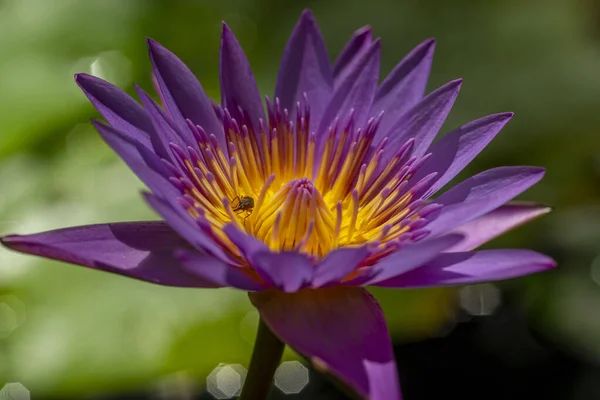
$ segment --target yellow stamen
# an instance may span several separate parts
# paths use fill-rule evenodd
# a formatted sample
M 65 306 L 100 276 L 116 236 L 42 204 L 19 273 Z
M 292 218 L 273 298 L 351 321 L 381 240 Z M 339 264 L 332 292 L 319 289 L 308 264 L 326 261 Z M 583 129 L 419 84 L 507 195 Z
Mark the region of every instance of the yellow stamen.
M 193 207 L 187 207 L 188 214 L 206 224 L 204 228 L 235 260 L 240 259 L 240 252 L 221 230 L 223 224 L 231 223 L 262 241 L 274 251 L 295 250 L 320 258 L 339 247 L 371 244 L 375 251 L 367 260 L 373 260 L 394 249 L 402 235 L 411 229 L 411 224 L 404 223 L 411 211 L 412 194 L 405 189 L 410 165 L 414 160 L 404 164 L 404 155 L 395 155 L 382 169 L 380 165 L 384 151 L 385 139 L 376 147 L 372 147 L 374 119 L 370 121 L 364 131 L 353 130 L 351 122 L 338 131 L 339 121 L 335 121 L 318 146 L 316 133 L 309 131 L 309 117 L 299 103 L 292 123 L 286 110 L 280 110 L 277 99 L 269 113 L 271 119 L 268 124 L 259 123 L 257 135 L 249 128 L 236 122 L 225 112 L 227 148 L 221 148 L 216 138 L 198 129 L 198 156 L 193 155 L 193 160 L 184 160 L 186 178 L 176 177 L 187 188 L 184 192 L 190 196 L 181 204 L 193 203 Z

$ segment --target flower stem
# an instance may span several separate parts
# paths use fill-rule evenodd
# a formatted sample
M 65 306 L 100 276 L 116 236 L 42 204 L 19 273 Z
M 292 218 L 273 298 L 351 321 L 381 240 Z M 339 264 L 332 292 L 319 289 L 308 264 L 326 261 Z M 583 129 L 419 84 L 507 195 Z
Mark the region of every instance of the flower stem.
M 241 394 L 238 400 L 267 400 L 272 384 L 274 375 L 282 356 L 284 348 L 284 343 L 279 340 L 271 331 L 261 318 L 259 325 L 255 344 L 249 368 Z

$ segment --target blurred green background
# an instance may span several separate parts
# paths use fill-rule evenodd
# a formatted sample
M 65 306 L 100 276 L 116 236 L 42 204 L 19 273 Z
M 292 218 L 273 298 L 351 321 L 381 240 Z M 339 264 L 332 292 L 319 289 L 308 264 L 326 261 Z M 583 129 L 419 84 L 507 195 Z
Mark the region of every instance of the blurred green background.
M 554 206 L 554 212 L 491 243 L 490 247 L 528 247 L 550 254 L 559 261 L 559 270 L 498 285 L 525 316 L 526 324 L 543 333 L 574 359 L 595 364 L 600 358 L 600 55 L 600 6 L 596 0 L 425 0 L 323 0 L 319 1 L 231 0 L 0 0 L 0 234 L 33 232 L 74 225 L 156 218 L 139 196 L 143 186 L 91 128 L 89 118 L 98 116 L 73 81 L 74 72 L 89 72 L 131 91 L 134 81 L 151 90 L 150 69 L 144 38 L 152 36 L 180 56 L 195 72 L 211 97 L 218 99 L 218 51 L 221 19 L 228 22 L 246 51 L 263 94 L 272 94 L 282 50 L 302 9 L 312 7 L 333 58 L 356 28 L 369 24 L 383 41 L 382 77 L 413 47 L 430 36 L 438 39 L 429 90 L 458 77 L 464 78 L 463 89 L 444 131 L 492 112 L 515 111 L 515 118 L 462 176 L 500 165 L 529 164 L 547 167 L 547 177 L 521 198 Z M 201 390 L 206 377 L 220 363 L 248 364 L 257 318 L 244 293 L 227 290 L 187 290 L 166 288 L 0 250 L 0 383 L 21 382 L 31 391 L 31 398 L 74 398 L 136 392 L 158 393 L 164 382 L 182 381 Z M 494 285 L 464 290 L 378 291 L 397 345 L 448 335 L 461 320 L 460 306 L 475 315 L 491 313 L 498 298 Z M 574 379 L 573 393 L 581 393 Z

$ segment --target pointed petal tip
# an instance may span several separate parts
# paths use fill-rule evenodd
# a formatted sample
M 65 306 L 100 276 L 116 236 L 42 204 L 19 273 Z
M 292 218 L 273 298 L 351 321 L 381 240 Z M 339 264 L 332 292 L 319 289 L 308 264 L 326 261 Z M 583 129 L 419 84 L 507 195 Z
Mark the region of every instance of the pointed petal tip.
M 221 28 L 222 33 L 222 37 L 224 37 L 226 35 L 234 34 L 233 33 L 231 29 L 224 20 L 222 22 L 221 20 L 222 30 Z
M 90 78 L 94 78 L 92 76 L 86 73 L 75 73 L 74 75 L 74 79 L 80 87 L 82 84 L 82 83 Z
M 543 178 L 545 176 L 546 170 L 545 168 L 541 167 L 537 167 L 537 175 L 539 175 L 539 179 Z
M 548 213 L 554 209 L 554 207 L 549 205 L 535 202 L 527 201 L 511 201 L 505 205 L 506 207 L 519 208 L 535 209 L 538 215 L 540 215 Z
M 135 83 L 133 84 L 134 88 L 140 100 L 144 103 L 144 101 L 148 102 L 148 104 L 153 104 L 154 100 L 139 84 Z M 143 104 L 142 104 L 145 109 L 147 104 Z
M 439 87 L 427 95 L 427 96 L 431 96 L 435 93 L 441 94 L 450 91 L 458 92 L 462 85 L 463 81 L 462 77 L 454 80 L 450 81 L 443 85 Z
M 425 40 L 416 47 L 427 52 L 433 52 L 434 49 L 436 44 L 436 39 L 432 37 Z
M 146 191 L 142 191 L 141 193 L 142 197 L 147 204 L 151 206 L 156 202 L 156 197 L 151 193 Z
M 221 40 L 221 44 L 222 48 L 225 47 L 229 49 L 233 46 L 239 46 L 239 45 L 238 41 L 233 31 L 227 24 L 225 21 L 222 21 Z
M 101 121 L 95 118 L 91 118 L 93 119 L 90 119 L 91 124 L 97 129 L 106 127 L 106 125 Z
M 356 37 L 371 36 L 372 34 L 372 29 L 371 25 L 366 25 L 362 27 L 355 31 L 354 36 Z
M 521 250 L 524 258 L 533 258 L 530 263 L 537 268 L 540 268 L 536 271 L 550 270 L 556 268 L 558 264 L 556 260 L 549 256 L 538 252 L 533 250 Z M 488 251 L 494 251 L 493 249 Z
M 507 122 L 514 116 L 514 112 L 501 112 L 503 113 L 499 113 L 492 115 L 496 118 L 501 121 L 505 121 Z
M 146 41 L 149 55 L 152 62 L 154 63 L 156 59 L 155 57 L 160 56 L 164 56 L 165 52 L 170 53 L 171 52 L 157 41 L 147 36 Z
M 428 38 L 422 42 L 417 45 L 409 54 L 409 56 L 417 57 L 421 59 L 429 59 L 430 64 L 434 53 L 436 45 L 436 38 Z
M 6 247 L 11 249 L 11 245 L 18 243 L 21 236 L 17 235 L 8 235 L 0 237 L 0 243 Z
M 487 124 L 494 123 L 498 123 L 498 122 L 506 124 L 507 122 L 511 120 L 514 115 L 514 112 L 500 112 L 502 113 L 491 114 L 489 115 L 476 120 L 477 121 L 485 122 Z
M 149 50 L 151 53 L 164 47 L 160 44 L 160 43 L 153 39 L 149 37 L 147 37 L 146 40 L 147 45 Z
M 537 166 L 529 166 L 524 168 L 528 169 L 533 175 L 540 175 L 540 178 L 545 174 L 546 170 L 546 168 Z
M 316 21 L 315 20 L 314 15 L 311 9 L 307 8 L 303 10 L 303 11 L 301 14 L 301 21 L 312 22 Z
M 552 258 L 548 256 L 546 256 L 547 260 L 546 261 L 546 269 L 552 269 L 556 268 L 558 264 L 557 261 Z
M 117 136 L 121 139 L 126 141 L 130 141 L 126 134 L 125 134 L 109 124 L 106 123 L 97 119 L 91 119 L 90 121 L 92 125 L 103 139 L 109 143 L 110 143 L 109 137 Z
M 87 85 L 92 85 L 96 84 L 107 83 L 104 80 L 93 75 L 86 73 L 83 72 L 79 73 L 75 73 L 74 75 L 74 79 L 79 87 L 83 90 L 87 90 Z
M 463 78 L 459 78 L 449 82 L 448 85 L 452 87 L 459 87 L 461 86 L 463 82 Z
M 157 59 L 162 59 L 168 57 L 177 57 L 173 52 L 156 40 L 150 37 L 146 37 L 146 41 L 151 61 L 155 63 Z M 154 70 L 153 74 L 156 72 Z
M 460 90 L 462 86 L 463 80 L 462 78 L 458 78 L 447 83 L 436 89 L 427 96 L 430 96 L 434 93 L 442 94 L 446 92 L 455 92 L 456 96 Z
M 0 238 L 0 243 L 8 249 L 19 252 L 27 253 L 32 254 L 38 254 L 34 251 L 28 251 L 27 248 L 31 246 L 35 246 L 40 244 L 36 240 L 31 238 L 32 235 L 26 235 L 10 234 Z
M 145 91 L 143 89 L 138 83 L 134 82 L 133 84 L 134 88 L 136 91 L 136 92 L 140 94 L 143 93 L 145 94 Z
M 381 38 L 375 38 L 369 45 L 367 52 L 365 53 L 364 57 L 370 57 L 375 53 L 381 53 L 382 44 L 381 42 Z

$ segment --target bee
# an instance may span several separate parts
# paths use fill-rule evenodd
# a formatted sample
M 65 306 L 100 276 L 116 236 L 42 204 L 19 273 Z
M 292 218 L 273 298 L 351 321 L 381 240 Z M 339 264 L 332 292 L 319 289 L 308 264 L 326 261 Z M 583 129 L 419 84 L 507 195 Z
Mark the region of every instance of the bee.
M 232 205 L 233 211 L 238 215 L 244 212 L 246 213 L 244 220 L 251 215 L 255 204 L 254 198 L 247 196 L 236 196 L 232 201 Z

